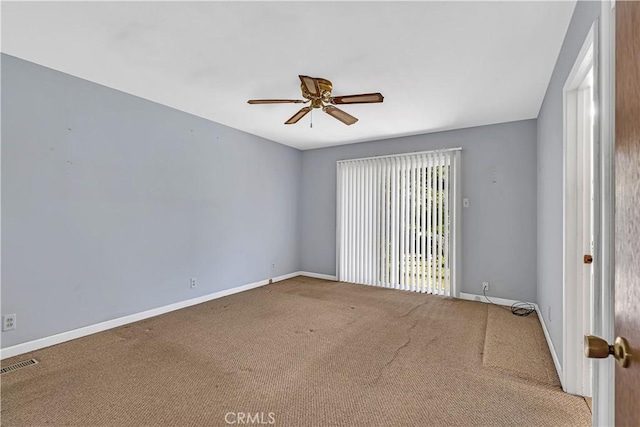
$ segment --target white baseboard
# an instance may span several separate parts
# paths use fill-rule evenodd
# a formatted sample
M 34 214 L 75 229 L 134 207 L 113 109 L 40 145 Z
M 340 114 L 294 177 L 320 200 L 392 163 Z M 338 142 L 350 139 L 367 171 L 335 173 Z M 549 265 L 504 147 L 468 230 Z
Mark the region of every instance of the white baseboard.
M 562 368 L 560 364 L 559 359 L 549 333 L 541 311 L 537 304 L 532 304 L 534 305 L 544 333 L 555 367 L 562 386 L 564 390 L 564 384 L 562 384 L 563 379 Z
M 302 275 L 302 273 L 298 271 L 297 271 L 295 272 L 294 272 L 279 276 L 272 279 L 271 279 L 274 283 L 277 282 L 285 280 Z
M 138 321 L 202 303 L 269 284 L 269 279 L 256 282 L 220 291 L 206 295 L 133 314 L 110 320 L 65 332 L 42 338 L 8 347 L 0 350 L 0 359 L 4 359 L 37 350 L 68 341 Z M 294 272 L 270 279 L 274 282 L 277 282 L 301 275 L 308 275 L 302 272 Z
M 328 280 L 333 281 L 337 281 L 337 276 L 310 272 L 303 271 L 299 271 L 299 275 L 316 278 Z
M 461 299 L 475 301 L 485 303 L 491 303 L 483 295 L 479 295 L 467 293 L 460 292 L 459 298 Z M 489 296 L 492 302 L 499 305 L 510 306 L 520 301 Z

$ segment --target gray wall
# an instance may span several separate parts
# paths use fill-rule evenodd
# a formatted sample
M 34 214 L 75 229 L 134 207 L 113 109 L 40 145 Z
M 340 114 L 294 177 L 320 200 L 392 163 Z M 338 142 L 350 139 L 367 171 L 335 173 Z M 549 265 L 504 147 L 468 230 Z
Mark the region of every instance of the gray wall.
M 167 107 L 2 54 L 2 314 L 17 313 L 17 330 L 2 333 L 2 347 L 8 346 L 299 270 L 299 208 L 301 152 Z M 197 277 L 197 289 L 189 289 L 189 278 Z
M 563 87 L 592 24 L 598 18 L 600 10 L 600 1 L 578 1 L 544 99 L 537 122 L 537 148 L 538 234 L 537 299 L 561 364 L 563 354 L 562 339 L 563 285 L 562 278 L 563 248 L 562 244 L 563 238 Z
M 535 302 L 536 298 L 536 120 L 528 120 L 487 126 L 304 151 L 302 158 L 303 187 L 301 213 L 302 227 L 302 251 L 301 270 L 332 275 L 336 272 L 335 258 L 336 254 L 335 231 L 336 219 L 336 164 L 337 160 L 462 146 L 462 194 L 470 199 L 470 207 L 463 209 L 462 292 L 481 294 L 481 281 L 490 281 L 491 296 Z M 492 184 L 491 169 L 497 172 L 497 184 Z

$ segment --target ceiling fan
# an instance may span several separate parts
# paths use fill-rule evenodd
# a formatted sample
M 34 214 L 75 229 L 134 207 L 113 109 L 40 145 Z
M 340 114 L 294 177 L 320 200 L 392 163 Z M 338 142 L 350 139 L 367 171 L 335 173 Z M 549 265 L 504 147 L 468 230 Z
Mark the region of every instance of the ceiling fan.
M 334 106 L 344 104 L 373 103 L 383 102 L 383 96 L 379 93 L 373 93 L 331 97 L 332 88 L 332 84 L 329 80 L 300 75 L 302 96 L 305 100 L 277 99 L 269 99 L 249 100 L 248 104 L 269 104 L 292 103 L 310 103 L 310 105 L 302 108 L 284 123 L 287 124 L 295 124 L 314 108 L 321 108 L 324 112 L 348 125 L 354 124 L 358 119 Z

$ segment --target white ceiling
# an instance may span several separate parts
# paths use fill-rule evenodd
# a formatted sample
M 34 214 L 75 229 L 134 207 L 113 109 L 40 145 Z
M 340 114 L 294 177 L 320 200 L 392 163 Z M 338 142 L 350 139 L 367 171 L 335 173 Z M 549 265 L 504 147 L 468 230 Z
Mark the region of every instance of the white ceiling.
M 538 117 L 537 116 L 576 1 L 558 2 L 476 2 L 23 2 L 2 2 L 2 51 L 6 53 L 300 149 L 306 149 Z M 248 105 L 249 98 L 300 98 L 299 73 L 332 80 L 334 96 L 381 91 L 385 97 L 383 104 L 345 105 L 343 109 L 361 120 L 349 127 L 316 109 L 313 115 L 313 129 L 309 125 L 309 114 L 296 125 L 283 124 L 301 105 Z

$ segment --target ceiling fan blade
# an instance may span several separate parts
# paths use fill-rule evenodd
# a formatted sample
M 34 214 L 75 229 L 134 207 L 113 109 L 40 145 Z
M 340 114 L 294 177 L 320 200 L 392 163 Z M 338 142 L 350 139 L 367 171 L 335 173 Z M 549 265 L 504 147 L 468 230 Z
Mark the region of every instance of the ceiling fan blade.
M 316 97 L 320 96 L 320 90 L 317 82 L 314 78 L 307 76 L 299 75 L 299 77 L 302 83 L 308 93 L 312 96 Z
M 362 94 L 342 96 L 332 97 L 330 99 L 331 104 L 345 104 L 368 103 L 376 103 L 383 102 L 384 96 L 380 93 L 369 93 L 367 94 Z
M 297 112 L 289 119 L 284 123 L 287 124 L 294 124 L 298 122 L 301 119 L 308 113 L 310 112 L 312 108 L 310 107 L 304 107 Z
M 341 121 L 347 125 L 351 125 L 357 122 L 358 119 L 339 109 L 330 105 L 323 108 L 324 112 Z
M 251 104 L 270 104 L 289 103 L 304 103 L 307 101 L 299 100 L 298 100 L 276 99 L 261 99 L 257 100 L 249 100 L 248 103 Z

